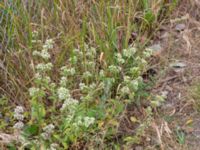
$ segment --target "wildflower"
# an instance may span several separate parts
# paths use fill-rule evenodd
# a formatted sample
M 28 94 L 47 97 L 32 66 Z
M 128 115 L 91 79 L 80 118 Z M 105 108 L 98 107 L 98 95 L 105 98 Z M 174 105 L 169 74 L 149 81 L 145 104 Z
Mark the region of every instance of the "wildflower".
M 108 68 L 110 72 L 115 73 L 119 73 L 121 69 L 119 66 L 110 65 Z
M 126 84 L 130 82 L 130 77 L 128 76 L 124 76 L 124 81 Z
M 43 132 L 44 130 L 45 132 L 50 134 L 51 133 L 52 133 L 55 127 L 53 124 L 50 124 L 43 128 Z
M 90 61 L 85 64 L 89 67 L 87 68 L 91 68 L 94 69 L 96 64 L 94 63 L 96 62 Z
M 43 72 L 51 70 L 53 66 L 52 63 L 42 64 L 44 63 L 39 63 L 36 67 L 37 70 Z
M 63 87 L 60 87 L 57 91 L 58 97 L 60 100 L 64 100 L 70 97 L 70 95 L 69 90 Z
M 44 42 L 46 43 L 43 45 L 43 50 L 46 50 L 54 48 L 53 47 L 54 41 L 52 39 L 48 39 Z
M 43 79 L 43 81 L 47 84 L 49 84 L 51 82 L 51 78 L 49 76 L 45 76 Z
M 33 55 L 35 56 L 39 56 L 46 60 L 48 60 L 50 58 L 50 54 L 48 53 L 47 49 L 43 49 L 41 52 L 37 51 L 33 51 Z
M 80 82 L 79 87 L 82 91 L 86 91 L 88 88 L 87 84 L 86 86 L 85 83 L 81 83 Z
M 46 60 L 50 58 L 51 57 L 47 50 L 42 50 L 40 54 L 41 57 Z
M 132 57 L 136 52 L 137 51 L 135 47 L 131 47 L 127 49 L 124 49 L 123 52 L 123 56 L 127 57 L 128 58 Z
M 92 74 L 88 71 L 87 71 L 83 73 L 83 78 L 87 79 L 92 77 Z
M 90 89 L 94 90 L 96 87 L 97 86 L 96 83 L 93 83 L 89 85 Z
M 49 134 L 45 132 L 43 132 L 42 134 L 41 132 L 41 137 L 42 135 L 43 139 L 48 140 L 50 138 L 50 134 Z
M 120 64 L 124 64 L 125 62 L 125 61 L 122 57 L 121 53 L 116 53 L 115 56 L 117 60 L 118 63 Z
M 125 95 L 130 93 L 130 91 L 129 87 L 125 86 L 121 89 L 122 96 L 123 95 Z
M 138 80 L 132 80 L 130 83 L 131 88 L 136 91 L 137 91 L 139 87 L 139 83 Z
M 18 122 L 13 126 L 15 129 L 19 129 L 20 130 L 24 127 L 24 123 L 20 121 Z
M 62 86 L 66 86 L 67 82 L 67 78 L 63 76 L 62 78 L 61 76 L 60 82 L 61 87 Z
M 24 112 L 24 110 L 22 106 L 17 106 L 14 111 L 15 114 L 19 114 Z
M 94 123 L 95 119 L 94 117 L 84 117 L 84 126 L 87 127 L 88 127 Z
M 32 33 L 32 37 L 35 38 L 37 38 L 39 34 L 38 31 L 34 30 Z
M 76 73 L 75 68 L 67 68 L 66 66 L 62 66 L 64 67 L 61 67 L 61 74 L 64 76 L 70 76 L 68 75 L 72 76 Z
M 93 47 L 89 48 L 87 45 L 86 51 L 87 49 L 86 54 L 86 56 L 90 58 L 94 58 L 94 57 L 96 54 L 96 49 Z
M 14 118 L 20 121 L 23 121 L 24 117 L 24 115 L 23 114 L 15 113 L 14 116 Z
M 73 115 L 68 115 L 66 119 L 65 120 L 68 125 L 72 120 L 73 118 Z
M 100 70 L 99 75 L 101 78 L 105 77 L 105 75 L 104 70 Z
M 72 107 L 78 104 L 80 102 L 78 100 L 71 98 L 69 98 L 65 100 L 61 108 L 61 111 L 63 111 L 67 108 L 66 107 L 70 106 L 68 107 Z
M 38 88 L 32 87 L 30 88 L 29 89 L 29 93 L 31 97 L 33 97 L 37 95 L 39 93 L 40 89 Z
M 58 150 L 56 149 L 60 146 L 56 143 L 52 143 L 50 146 L 50 150 Z
M 153 50 L 149 48 L 146 48 L 144 52 L 143 53 L 144 56 L 148 58 L 149 57 L 153 54 Z

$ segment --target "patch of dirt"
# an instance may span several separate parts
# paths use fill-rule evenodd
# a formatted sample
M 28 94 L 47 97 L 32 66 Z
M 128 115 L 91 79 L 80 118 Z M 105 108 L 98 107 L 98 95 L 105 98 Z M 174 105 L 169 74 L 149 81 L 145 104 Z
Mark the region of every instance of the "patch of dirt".
M 198 112 L 194 109 L 195 102 L 190 95 L 190 87 L 193 85 L 194 81 L 200 83 L 200 24 L 200 2 L 197 0 L 182 0 L 180 5 L 174 13 L 173 18 L 171 18 L 169 23 L 163 26 L 161 30 L 155 35 L 159 35 L 153 43 L 160 44 L 163 50 L 159 56 L 157 56 L 160 61 L 153 65 L 156 70 L 159 70 L 159 73 L 157 77 L 157 83 L 151 93 L 161 94 L 164 92 L 167 96 L 165 103 L 159 109 L 152 129 L 152 136 L 155 140 L 151 149 L 157 149 L 155 145 L 160 145 L 158 149 L 169 150 L 200 150 L 200 116 Z

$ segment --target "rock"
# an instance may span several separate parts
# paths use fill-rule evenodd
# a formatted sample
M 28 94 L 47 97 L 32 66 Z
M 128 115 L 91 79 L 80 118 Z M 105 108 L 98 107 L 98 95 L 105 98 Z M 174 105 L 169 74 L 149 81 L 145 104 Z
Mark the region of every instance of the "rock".
M 153 56 L 159 56 L 161 54 L 162 48 L 160 44 L 154 44 L 150 46 L 147 48 L 150 49 L 153 51 Z
M 186 27 L 186 25 L 184 24 L 178 24 L 175 26 L 175 30 L 181 32 L 179 31 L 183 31 Z
M 161 35 L 160 39 L 165 39 L 169 37 L 169 33 L 167 32 L 165 32 L 165 33 Z
M 137 146 L 136 145 L 135 150 L 143 150 L 143 147 L 141 146 Z
M 177 68 L 175 69 L 180 68 L 185 68 L 187 65 L 185 63 L 181 62 L 177 62 L 170 64 L 170 67 Z

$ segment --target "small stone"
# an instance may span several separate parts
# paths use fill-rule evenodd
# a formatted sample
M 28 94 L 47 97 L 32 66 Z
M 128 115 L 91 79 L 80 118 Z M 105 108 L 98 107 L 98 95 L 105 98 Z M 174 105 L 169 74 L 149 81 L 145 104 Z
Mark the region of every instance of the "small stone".
M 162 48 L 160 44 L 154 44 L 149 47 L 147 48 L 150 49 L 153 51 L 153 55 L 155 56 L 159 56 L 161 54 Z
M 136 145 L 135 150 L 143 150 L 143 147 L 141 146 L 137 146 Z
M 3 117 L 2 113 L 0 113 L 0 119 L 4 118 Z
M 181 62 L 177 62 L 170 64 L 171 67 L 176 68 L 185 68 L 187 65 L 185 63 Z
M 6 123 L 10 123 L 10 118 L 9 117 L 5 117 L 5 121 Z
M 179 31 L 183 31 L 186 27 L 186 25 L 184 24 L 178 24 L 175 26 L 175 30 L 181 32 Z
M 167 32 L 165 32 L 165 33 L 161 35 L 160 39 L 165 39 L 169 37 L 169 33 Z

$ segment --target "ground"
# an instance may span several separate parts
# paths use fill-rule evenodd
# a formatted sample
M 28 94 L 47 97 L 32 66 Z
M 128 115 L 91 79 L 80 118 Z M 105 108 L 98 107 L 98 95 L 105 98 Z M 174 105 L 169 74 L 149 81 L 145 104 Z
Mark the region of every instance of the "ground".
M 200 6 L 198 1 L 183 1 L 181 5 L 175 10 L 174 14 L 168 23 L 162 26 L 160 31 L 156 33 L 156 38 L 152 43 L 160 45 L 162 49 L 160 54 L 156 56 L 152 68 L 158 71 L 156 78 L 157 81 L 156 84 L 152 90 L 152 93 L 158 93 L 162 94 L 164 93 L 167 97 L 164 104 L 157 110 L 157 114 L 155 117 L 155 123 L 151 126 L 156 140 L 149 145 L 154 145 L 154 150 L 155 146 L 155 142 L 160 145 L 161 149 L 166 150 L 200 150 L 200 116 L 198 110 L 197 102 L 199 97 L 196 98 L 192 95 L 196 92 L 194 88 L 197 88 L 199 80 L 200 74 L 200 55 L 199 51 L 200 45 L 200 24 L 199 22 L 200 18 L 199 14 L 200 10 Z

